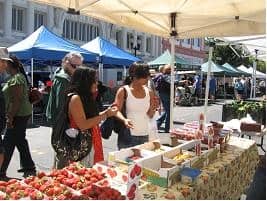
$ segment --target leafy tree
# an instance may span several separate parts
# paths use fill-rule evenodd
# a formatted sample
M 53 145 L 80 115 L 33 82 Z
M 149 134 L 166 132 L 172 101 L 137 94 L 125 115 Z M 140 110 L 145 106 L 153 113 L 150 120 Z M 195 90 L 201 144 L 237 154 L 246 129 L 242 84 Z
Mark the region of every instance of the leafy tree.
M 253 56 L 247 56 L 248 53 L 246 51 L 243 47 L 244 46 L 236 45 L 231 45 L 234 50 L 238 53 L 238 55 L 234 54 L 236 53 L 228 46 L 230 45 L 215 45 L 215 47 L 213 53 L 213 58 L 212 58 L 215 63 L 222 65 L 225 63 L 228 63 L 234 67 L 238 67 L 239 66 L 242 64 L 249 67 L 249 66 L 253 66 L 253 62 L 255 61 L 255 57 Z M 264 73 L 266 72 L 266 62 L 261 60 L 258 60 L 257 63 L 257 70 L 258 70 Z M 217 43 L 222 41 L 211 39 L 209 39 L 205 41 L 207 46 L 208 46 L 208 43 L 212 40 L 216 43 Z M 240 55 L 240 57 L 238 56 L 239 55 Z

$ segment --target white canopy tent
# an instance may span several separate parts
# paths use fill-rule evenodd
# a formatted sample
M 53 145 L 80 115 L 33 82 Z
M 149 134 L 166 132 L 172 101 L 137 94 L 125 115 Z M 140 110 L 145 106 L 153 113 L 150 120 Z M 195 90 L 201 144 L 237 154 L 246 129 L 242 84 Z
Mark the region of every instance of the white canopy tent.
M 248 55 L 248 56 L 251 55 L 255 57 L 256 59 L 260 59 L 265 60 L 266 58 L 266 35 L 260 35 L 256 36 L 252 36 L 232 37 L 224 37 L 223 40 L 226 41 L 227 41 L 232 44 L 240 45 L 245 46 L 249 54 Z M 245 71 L 251 74 L 252 74 L 253 81 L 252 84 L 252 88 L 250 96 L 251 98 L 256 96 L 256 78 L 263 78 L 263 80 L 266 76 L 265 74 L 260 72 L 256 70 L 257 65 L 257 61 L 253 63 L 253 68 L 248 68 L 250 69 L 243 68 Z
M 174 83 L 174 65 L 175 39 L 214 36 L 214 37 L 231 36 L 239 36 L 265 34 L 265 0 L 222 0 L 218 1 L 212 0 L 140 0 L 136 1 L 132 0 L 47 0 L 31 0 L 34 1 L 60 7 L 67 10 L 70 13 L 81 13 L 112 23 L 133 28 L 137 30 L 165 37 L 171 38 L 172 69 L 171 74 L 171 81 L 170 124 L 170 128 L 173 129 L 173 111 Z M 205 107 L 205 114 L 207 110 L 207 98 L 208 94 L 210 73 L 208 73 L 207 80 Z M 209 56 L 210 62 L 212 55 L 212 47 L 210 47 Z
M 253 75 L 253 68 L 251 67 L 247 68 L 247 67 L 243 65 L 239 65 L 241 66 L 237 67 L 238 69 L 250 74 Z M 256 78 L 262 79 L 266 79 L 266 74 L 265 74 L 261 72 L 256 70 Z

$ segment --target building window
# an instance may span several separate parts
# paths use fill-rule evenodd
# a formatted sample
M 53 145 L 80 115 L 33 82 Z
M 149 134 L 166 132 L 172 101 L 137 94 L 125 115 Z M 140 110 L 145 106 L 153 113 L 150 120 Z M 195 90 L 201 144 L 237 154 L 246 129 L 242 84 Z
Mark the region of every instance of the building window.
M 99 36 L 99 27 L 94 25 L 89 24 L 80 22 L 77 22 L 66 19 L 64 22 L 63 27 L 63 37 L 71 40 L 87 42 Z
M 122 36 L 121 38 L 122 34 L 122 32 L 121 31 L 117 31 L 116 33 L 116 37 L 117 45 L 118 47 L 122 48 L 122 38 L 121 40 Z
M 35 11 L 34 16 L 34 30 L 38 29 L 40 26 L 45 25 L 46 25 L 46 14 L 38 11 Z
M 3 3 L 0 2 L 0 30 L 3 30 L 4 14 L 4 8 Z
M 117 72 L 117 81 L 122 81 L 123 79 L 123 73 L 121 72 Z
M 24 20 L 25 22 L 25 9 L 17 7 L 13 7 L 12 10 L 12 30 L 21 32 L 23 31 L 23 27 L 25 27 Z
M 191 40 L 189 39 L 187 39 L 187 44 L 189 44 L 190 46 Z
M 197 40 L 197 46 L 200 47 L 201 47 L 201 39 L 199 37 Z
M 146 38 L 146 52 L 151 53 L 152 48 L 151 43 L 152 41 L 150 37 Z
M 131 41 L 133 37 L 134 36 L 130 33 L 127 33 L 127 49 L 131 49 Z
M 191 45 L 194 46 L 195 42 L 193 37 L 191 40 Z

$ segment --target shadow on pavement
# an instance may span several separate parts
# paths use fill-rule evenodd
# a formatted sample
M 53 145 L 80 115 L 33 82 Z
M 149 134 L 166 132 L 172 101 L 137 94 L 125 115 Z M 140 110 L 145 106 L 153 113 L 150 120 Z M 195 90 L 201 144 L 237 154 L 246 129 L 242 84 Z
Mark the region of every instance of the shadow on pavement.
M 261 161 L 258 168 L 257 169 L 254 176 L 253 181 L 250 186 L 247 192 L 247 196 L 246 199 L 249 200 L 266 200 L 266 155 L 260 155 Z

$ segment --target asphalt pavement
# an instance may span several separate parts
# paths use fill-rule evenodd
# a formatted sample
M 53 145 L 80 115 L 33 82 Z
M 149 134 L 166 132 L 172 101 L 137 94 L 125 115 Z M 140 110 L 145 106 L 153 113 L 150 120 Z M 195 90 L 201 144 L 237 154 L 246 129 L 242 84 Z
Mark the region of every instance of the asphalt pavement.
M 50 143 L 51 137 L 51 128 L 44 126 L 38 126 L 35 128 L 27 128 L 27 137 L 30 147 L 32 156 L 38 170 L 49 172 L 53 164 L 54 153 Z M 251 186 L 247 193 L 247 199 L 266 199 L 266 174 L 265 169 L 266 165 L 264 160 L 262 167 L 258 168 Z M 204 111 L 204 107 L 202 106 L 183 107 L 179 106 L 174 106 L 174 127 L 179 127 L 183 125 L 183 123 L 198 120 L 199 114 Z M 207 121 L 221 121 L 222 115 L 222 106 L 223 102 L 218 102 L 218 103 L 209 105 L 207 113 Z M 8 169 L 7 174 L 8 177 L 22 178 L 22 173 L 18 173 L 17 171 L 20 167 L 19 154 L 17 150 L 15 151 Z M 107 140 L 103 140 L 103 144 L 105 157 L 106 159 L 108 152 L 112 151 L 117 150 L 117 136 L 115 133 Z M 266 159 L 266 156 L 263 151 L 259 147 L 259 154 L 263 155 L 262 159 Z M 264 138 L 264 147 L 266 147 L 266 143 Z M 258 142 L 260 139 L 253 139 Z M 161 136 L 166 135 L 162 133 Z

